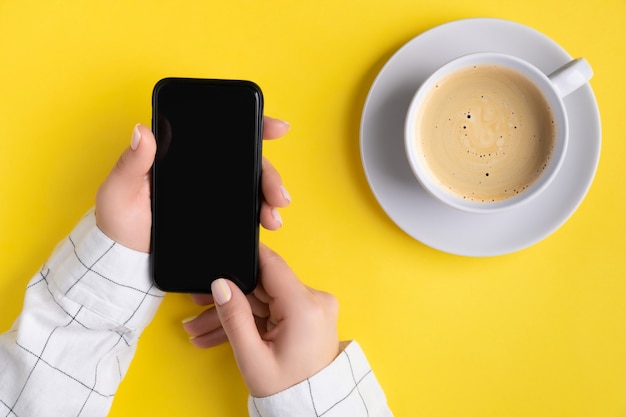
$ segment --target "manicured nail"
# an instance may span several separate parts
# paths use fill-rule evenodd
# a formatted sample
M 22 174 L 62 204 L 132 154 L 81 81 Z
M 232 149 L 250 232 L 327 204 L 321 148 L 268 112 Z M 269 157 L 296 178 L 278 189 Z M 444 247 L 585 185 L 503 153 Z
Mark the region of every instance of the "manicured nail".
M 140 140 L 141 140 L 141 134 L 139 130 L 139 124 L 137 124 L 134 129 L 133 132 L 130 146 L 132 150 L 136 150 L 138 148 Z
M 277 208 L 272 208 L 271 212 L 274 219 L 277 222 L 282 226 L 283 224 L 282 218 Z
M 218 278 L 211 283 L 211 287 L 213 298 L 216 304 L 221 305 L 219 306 L 226 304 L 232 298 L 232 293 L 230 288 L 226 280 L 222 278 Z
M 272 119 L 277 122 L 281 123 L 282 124 L 288 128 L 290 128 L 290 123 L 284 120 L 277 118 L 276 118 L 269 116 L 265 116 Z
M 198 317 L 198 315 L 194 315 L 196 316 L 193 316 L 183 319 L 182 322 L 183 325 L 188 323 L 194 320 Z
M 286 188 L 282 185 L 281 184 L 280 189 L 281 193 L 283 197 L 289 201 L 291 204 L 291 197 L 289 193 Z
M 279 121 L 280 122 L 286 126 L 286 127 L 290 129 L 290 123 L 284 120 L 280 119 L 278 119 Z

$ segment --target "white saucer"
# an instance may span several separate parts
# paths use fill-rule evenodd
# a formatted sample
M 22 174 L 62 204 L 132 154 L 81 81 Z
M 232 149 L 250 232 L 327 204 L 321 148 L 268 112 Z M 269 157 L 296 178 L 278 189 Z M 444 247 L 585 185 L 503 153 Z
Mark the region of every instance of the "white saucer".
M 400 228 L 417 240 L 435 249 L 463 256 L 496 256 L 524 249 L 542 240 L 558 229 L 575 211 L 584 198 L 593 180 L 599 160 L 601 143 L 601 130 L 599 112 L 593 92 L 589 83 L 565 98 L 569 119 L 571 138 L 565 161 L 557 177 L 543 193 L 524 205 L 504 212 L 486 215 L 462 212 L 444 205 L 433 198 L 420 186 L 409 168 L 403 146 L 403 129 L 405 114 L 413 93 L 428 74 L 449 60 L 468 53 L 483 51 L 505 52 L 528 60 L 548 74 L 573 58 L 547 36 L 523 25 L 499 19 L 477 18 L 456 21 L 433 28 L 414 38 L 397 51 L 384 66 L 373 83 L 363 109 L 360 135 L 361 157 L 367 179 L 375 196 L 385 212 Z

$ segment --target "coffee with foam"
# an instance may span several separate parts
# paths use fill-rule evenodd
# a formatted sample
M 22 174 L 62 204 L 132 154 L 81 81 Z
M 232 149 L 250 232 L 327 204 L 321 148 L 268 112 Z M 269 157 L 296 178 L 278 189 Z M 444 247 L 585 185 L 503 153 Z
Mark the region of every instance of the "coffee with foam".
M 497 202 L 513 197 L 525 190 L 539 178 L 551 158 L 556 138 L 556 128 L 550 106 L 539 89 L 525 76 L 507 67 L 491 64 L 481 64 L 457 70 L 445 76 L 433 86 L 419 108 L 415 124 L 416 148 L 431 174 L 449 192 L 462 198 L 476 202 Z

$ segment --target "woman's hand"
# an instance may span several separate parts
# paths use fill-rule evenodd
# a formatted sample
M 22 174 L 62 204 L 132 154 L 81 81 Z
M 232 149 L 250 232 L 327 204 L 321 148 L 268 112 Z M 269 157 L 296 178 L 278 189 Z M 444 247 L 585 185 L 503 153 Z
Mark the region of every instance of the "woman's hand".
M 191 340 L 198 347 L 211 347 L 229 340 L 243 378 L 251 394 L 256 397 L 265 397 L 279 392 L 305 380 L 330 364 L 340 352 L 337 328 L 338 302 L 332 294 L 310 288 L 302 283 L 280 255 L 262 244 L 259 251 L 260 261 L 260 284 L 247 298 L 234 283 L 225 279 L 217 279 L 212 284 L 212 295 L 193 295 L 194 300 L 201 304 L 215 304 L 200 315 L 184 322 L 184 329 L 193 336 Z
M 96 198 L 96 223 L 103 233 L 113 240 L 128 248 L 143 252 L 150 253 L 151 229 L 151 169 L 157 146 L 152 132 L 146 126 L 138 125 L 133 130 L 131 144 L 122 154 L 108 176 L 98 190 Z M 276 230 L 283 224 L 277 208 L 286 207 L 290 202 L 290 197 L 283 185 L 280 174 L 267 159 L 263 157 L 262 168 L 262 190 L 264 198 L 261 207 L 261 225 L 268 230 Z M 265 116 L 263 135 L 264 139 L 275 139 L 284 136 L 289 129 L 289 125 L 283 121 Z

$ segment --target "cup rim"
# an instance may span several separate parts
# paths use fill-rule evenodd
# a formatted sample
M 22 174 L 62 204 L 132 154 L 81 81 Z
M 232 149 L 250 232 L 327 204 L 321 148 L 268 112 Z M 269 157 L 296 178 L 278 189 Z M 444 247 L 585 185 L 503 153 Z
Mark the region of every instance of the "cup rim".
M 494 52 L 477 52 L 464 55 L 453 59 L 440 66 L 423 81 L 412 96 L 405 118 L 404 141 L 405 152 L 410 167 L 414 175 L 425 190 L 435 198 L 452 207 L 466 212 L 479 213 L 494 213 L 516 207 L 531 200 L 544 191 L 557 174 L 565 158 L 569 136 L 569 124 L 564 103 L 547 75 L 531 63 L 518 57 L 504 53 Z M 465 199 L 442 188 L 437 183 L 419 161 L 417 154 L 415 140 L 415 127 L 418 109 L 431 86 L 448 72 L 477 64 L 495 64 L 505 66 L 523 74 L 537 85 L 550 106 L 555 120 L 557 138 L 549 164 L 540 176 L 522 192 L 506 199 L 497 201 L 481 202 Z

